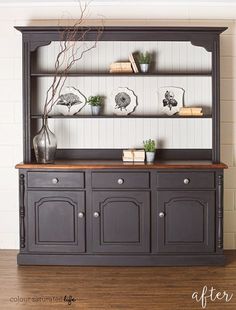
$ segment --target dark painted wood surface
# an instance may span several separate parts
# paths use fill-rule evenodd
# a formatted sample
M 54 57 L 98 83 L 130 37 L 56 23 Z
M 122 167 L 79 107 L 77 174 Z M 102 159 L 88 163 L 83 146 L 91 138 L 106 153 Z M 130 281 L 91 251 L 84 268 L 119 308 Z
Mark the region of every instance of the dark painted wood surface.
M 93 215 L 93 252 L 116 253 L 135 253 L 150 252 L 150 193 L 141 191 L 129 191 L 124 193 L 123 191 L 116 192 L 108 191 L 99 191 L 93 193 L 93 201 L 92 205 Z
M 33 187 L 48 188 L 52 187 L 53 188 L 83 188 L 84 186 L 84 173 L 82 172 L 59 172 L 54 171 L 52 172 L 28 172 L 27 176 L 28 182 L 28 187 Z
M 56 154 L 56 160 L 79 160 L 77 159 L 84 160 L 121 160 L 123 153 L 123 149 L 57 149 Z M 164 161 L 173 160 L 205 160 L 212 161 L 212 149 L 158 149 L 155 155 L 155 159 L 158 161 L 166 160 Z M 32 162 L 35 162 L 34 150 L 31 151 L 32 158 Z
M 188 190 L 189 189 L 214 188 L 215 186 L 215 177 L 214 172 L 194 172 L 187 171 L 183 172 L 178 172 L 164 173 L 158 172 L 157 175 L 157 188 L 168 188 L 166 189 L 180 188 Z
M 29 252 L 49 252 L 54 253 L 61 252 L 65 253 L 80 252 L 85 252 L 85 209 L 84 192 L 68 192 L 64 191 L 60 192 L 46 191 L 28 191 L 28 223 L 29 223 L 27 235 Z
M 206 252 L 213 253 L 215 249 L 215 195 L 214 191 L 176 191 L 172 189 L 171 191 L 161 191 L 157 192 L 157 218 L 156 231 L 158 239 L 158 251 L 163 253 L 179 253 Z
M 27 179 L 27 175 L 32 172 L 32 177 L 42 174 L 40 181 L 51 180 L 51 176 L 61 174 L 70 179 L 72 175 L 84 175 L 85 188 L 67 187 L 52 187 L 50 182 L 48 188 L 34 187 L 28 187 L 24 182 L 22 193 L 26 193 L 24 200 L 25 209 L 24 226 L 25 247 L 21 249 L 18 259 L 18 264 L 36 264 L 127 265 L 157 265 L 224 264 L 223 250 L 219 246 L 222 242 L 223 228 L 222 223 L 222 190 L 223 178 L 222 169 L 205 169 L 199 173 L 199 169 L 170 169 L 105 169 L 87 169 L 71 172 L 58 170 L 20 169 L 19 174 Z M 186 176 L 191 179 L 189 184 L 183 184 Z M 218 183 L 219 177 L 221 182 L 219 188 Z M 187 186 L 192 182 L 192 187 Z
M 149 188 L 150 184 L 150 177 L 149 172 L 134 172 L 120 171 L 118 172 L 92 172 L 92 186 L 93 188 L 110 189 L 114 188 L 119 189 L 133 188 L 137 189 L 142 188 Z

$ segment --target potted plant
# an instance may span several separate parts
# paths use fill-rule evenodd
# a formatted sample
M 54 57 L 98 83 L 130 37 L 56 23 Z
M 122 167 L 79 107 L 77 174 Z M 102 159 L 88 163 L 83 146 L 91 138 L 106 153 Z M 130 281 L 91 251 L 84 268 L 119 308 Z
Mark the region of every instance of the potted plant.
M 155 158 L 155 152 L 156 148 L 155 145 L 155 141 L 151 139 L 148 140 L 144 141 L 143 142 L 144 148 L 146 155 L 146 161 L 149 163 L 153 163 Z
M 146 53 L 139 53 L 138 57 L 138 61 L 140 66 L 141 72 L 146 73 L 148 71 L 151 60 L 151 54 L 148 52 L 144 52 Z
M 88 102 L 90 106 L 91 104 L 91 109 L 92 115 L 99 115 L 101 108 L 103 99 L 102 96 L 96 95 L 98 96 L 91 96 L 88 98 Z

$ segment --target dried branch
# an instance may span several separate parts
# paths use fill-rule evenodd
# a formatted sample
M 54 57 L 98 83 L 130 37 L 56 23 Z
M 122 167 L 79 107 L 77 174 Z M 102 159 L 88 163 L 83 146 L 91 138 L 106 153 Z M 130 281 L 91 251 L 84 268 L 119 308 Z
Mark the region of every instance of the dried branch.
M 67 79 L 69 72 L 76 63 L 82 59 L 85 54 L 96 48 L 97 44 L 100 39 L 103 32 L 103 26 L 96 28 L 96 37 L 92 45 L 88 47 L 84 45 L 84 41 L 88 33 L 92 30 L 91 27 L 83 27 L 82 24 L 83 23 L 85 14 L 88 8 L 88 4 L 82 5 L 79 0 L 80 10 L 80 18 L 76 21 L 72 27 L 66 27 L 60 34 L 61 40 L 60 38 L 59 52 L 56 57 L 54 68 L 54 74 L 52 82 L 47 91 L 46 94 L 43 113 L 44 117 L 47 117 L 50 112 L 51 112 L 59 97 Z

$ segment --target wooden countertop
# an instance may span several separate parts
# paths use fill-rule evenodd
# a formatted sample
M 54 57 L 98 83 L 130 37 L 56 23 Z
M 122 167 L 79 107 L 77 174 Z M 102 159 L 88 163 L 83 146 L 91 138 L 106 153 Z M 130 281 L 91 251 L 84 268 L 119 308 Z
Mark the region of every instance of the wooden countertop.
M 64 169 L 68 170 L 81 169 L 114 169 L 118 168 L 131 169 L 227 169 L 228 167 L 225 163 L 213 163 L 210 161 L 188 161 L 184 160 L 172 161 L 157 161 L 152 164 L 142 163 L 144 162 L 139 163 L 139 162 L 134 163 L 111 160 L 59 160 L 52 164 L 44 164 L 30 163 L 28 164 L 20 163 L 16 165 L 16 169 Z

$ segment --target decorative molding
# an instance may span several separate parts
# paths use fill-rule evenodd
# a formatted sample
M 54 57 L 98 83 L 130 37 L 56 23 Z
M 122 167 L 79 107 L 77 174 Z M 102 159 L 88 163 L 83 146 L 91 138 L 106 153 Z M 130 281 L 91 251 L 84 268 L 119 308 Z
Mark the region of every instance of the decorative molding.
M 101 245 L 112 244 L 112 243 L 121 244 L 125 242 L 123 241 L 117 242 L 119 241 L 113 242 L 105 241 L 104 222 L 105 211 L 105 207 L 111 207 L 111 204 L 117 202 L 130 203 L 132 204 L 132 208 L 136 208 L 137 210 L 139 221 L 138 233 L 137 240 L 128 241 L 133 243 L 131 244 L 140 244 L 142 240 L 141 240 L 142 220 L 142 211 L 141 209 L 143 205 L 143 203 L 132 197 L 125 197 L 125 193 L 123 197 L 111 197 L 106 199 L 102 202 L 100 202 L 101 222 L 100 227 L 101 241 Z M 127 206 L 125 208 L 127 211 Z
M 53 201 L 59 202 L 63 201 L 68 203 L 69 204 L 74 208 L 75 208 L 77 204 L 75 204 L 77 203 L 70 198 L 68 197 L 59 197 L 59 198 L 55 196 L 55 197 L 53 196 L 51 197 L 44 197 L 39 200 L 40 201 L 35 202 L 35 205 L 37 209 L 45 203 Z
M 169 201 L 165 202 L 165 206 L 170 206 L 171 208 L 171 204 L 172 204 L 178 201 L 186 201 L 197 202 L 202 206 L 200 207 L 206 208 L 208 205 L 207 201 L 203 201 L 201 198 L 201 200 L 197 198 L 184 197 L 183 195 L 183 197 L 173 198 L 172 197 Z
M 205 48 L 206 51 L 209 52 L 213 52 L 213 42 L 210 40 L 202 40 L 194 39 L 190 41 L 192 45 Z
M 32 52 L 36 51 L 39 47 L 46 46 L 51 44 L 51 41 L 49 40 L 47 41 L 38 41 L 30 42 L 30 51 Z
M 217 247 L 220 249 L 224 248 L 223 247 L 223 175 L 219 175 L 218 178 L 218 201 L 217 220 Z
M 65 241 L 64 240 L 63 244 L 77 244 L 78 242 L 77 229 L 77 214 L 78 204 L 70 198 L 68 197 L 57 197 L 51 196 L 53 197 L 44 197 L 39 200 L 35 202 L 35 237 L 36 237 L 35 241 L 36 245 L 51 244 L 57 244 L 57 242 L 55 241 L 46 241 L 40 240 L 40 219 L 39 212 L 41 208 L 43 209 L 48 208 L 47 202 L 49 205 L 49 209 L 50 207 L 50 203 L 57 202 L 61 203 L 62 202 L 64 203 L 62 207 L 68 210 L 69 210 L 68 207 L 72 208 L 73 218 L 73 240 Z M 67 220 L 65 217 L 65 221 Z
M 25 178 L 24 174 L 20 174 L 19 180 L 20 192 L 20 248 L 25 248 L 25 207 L 24 203 L 25 191 Z

